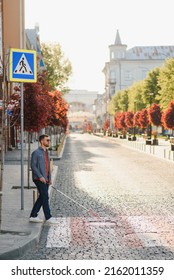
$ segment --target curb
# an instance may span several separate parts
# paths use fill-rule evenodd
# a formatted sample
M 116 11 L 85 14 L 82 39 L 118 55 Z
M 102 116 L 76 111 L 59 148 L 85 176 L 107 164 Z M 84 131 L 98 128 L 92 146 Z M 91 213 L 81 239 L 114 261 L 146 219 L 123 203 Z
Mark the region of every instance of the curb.
M 41 226 L 37 228 L 39 228 L 39 232 L 36 232 L 31 238 L 31 240 L 27 241 L 19 246 L 13 249 L 7 251 L 1 254 L 0 255 L 0 260 L 7 260 L 18 259 L 23 256 L 26 251 L 32 248 L 33 249 L 38 244 L 42 229 L 42 226 Z
M 63 143 L 61 151 L 59 156 L 50 156 L 50 159 L 56 160 L 60 160 L 62 158 L 64 150 L 66 143 L 67 135 L 66 135 L 64 140 Z

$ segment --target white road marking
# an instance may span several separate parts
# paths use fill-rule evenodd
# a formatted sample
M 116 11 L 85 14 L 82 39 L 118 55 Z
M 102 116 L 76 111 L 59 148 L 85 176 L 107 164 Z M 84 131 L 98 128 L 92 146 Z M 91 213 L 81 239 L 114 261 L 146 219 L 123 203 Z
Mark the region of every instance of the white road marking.
M 134 232 L 138 237 L 141 241 L 144 246 L 147 247 L 163 246 L 167 246 L 167 243 L 165 239 L 160 236 L 160 232 L 158 230 L 146 217 L 142 216 L 131 216 L 127 218 L 127 219 L 131 226 Z
M 48 233 L 46 247 L 49 248 L 53 248 L 51 247 L 58 248 L 67 248 L 70 246 L 71 236 L 70 222 L 70 218 L 57 218 L 58 223 L 54 225 L 50 225 L 49 231 Z

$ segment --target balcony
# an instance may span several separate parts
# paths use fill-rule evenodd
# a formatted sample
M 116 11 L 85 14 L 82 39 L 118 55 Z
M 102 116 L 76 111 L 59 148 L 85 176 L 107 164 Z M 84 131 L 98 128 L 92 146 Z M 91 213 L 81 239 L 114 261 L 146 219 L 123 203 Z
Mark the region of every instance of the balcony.
M 116 84 L 116 78 L 111 78 L 108 80 L 108 84 Z

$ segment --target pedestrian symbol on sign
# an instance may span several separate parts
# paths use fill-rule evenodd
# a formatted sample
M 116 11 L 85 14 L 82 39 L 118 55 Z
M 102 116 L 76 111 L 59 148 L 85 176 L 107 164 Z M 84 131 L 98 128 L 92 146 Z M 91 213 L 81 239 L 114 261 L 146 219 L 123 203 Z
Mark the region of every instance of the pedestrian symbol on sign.
M 10 82 L 36 82 L 37 80 L 37 62 L 36 51 L 30 50 L 14 49 L 10 49 L 9 69 L 9 76 L 8 78 Z
M 33 73 L 30 67 L 25 55 L 23 53 L 13 73 L 16 74 L 33 75 Z

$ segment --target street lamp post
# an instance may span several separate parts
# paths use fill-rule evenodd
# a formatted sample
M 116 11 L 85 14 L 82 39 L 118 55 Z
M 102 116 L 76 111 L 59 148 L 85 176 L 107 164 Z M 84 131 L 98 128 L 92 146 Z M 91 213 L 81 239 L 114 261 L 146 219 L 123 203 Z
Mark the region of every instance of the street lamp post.
M 136 141 L 136 139 L 135 132 L 136 128 L 134 124 L 133 130 L 133 134 L 132 141 Z M 134 115 L 136 111 L 136 100 L 134 100 Z
M 151 140 L 152 132 L 152 125 L 150 121 L 149 126 L 148 137 L 148 141 L 147 139 L 146 144 L 151 145 L 152 144 Z M 155 94 L 153 93 L 148 93 L 149 97 L 149 102 L 151 108 L 152 100 L 152 96 Z

